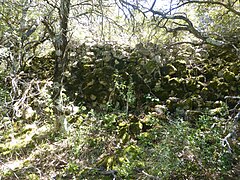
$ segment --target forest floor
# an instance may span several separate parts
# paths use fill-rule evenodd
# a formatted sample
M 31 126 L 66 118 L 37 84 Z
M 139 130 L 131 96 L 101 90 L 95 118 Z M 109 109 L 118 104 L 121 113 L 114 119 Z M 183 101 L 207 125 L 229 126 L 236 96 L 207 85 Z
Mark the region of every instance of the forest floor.
M 62 132 L 56 132 L 53 124 L 49 121 L 32 121 L 11 122 L 6 119 L 1 128 L 1 137 L 0 150 L 1 154 L 0 169 L 0 179 L 93 179 L 180 179 L 188 177 L 195 179 L 216 179 L 223 178 L 238 179 L 240 176 L 239 165 L 237 153 L 228 152 L 228 148 L 222 146 L 220 136 L 224 137 L 228 131 L 222 131 L 223 127 L 230 129 L 232 124 L 226 122 L 223 118 L 216 120 L 209 116 L 202 116 L 199 120 L 195 127 L 180 118 L 174 121 L 169 119 L 167 121 L 153 113 L 136 117 L 132 115 L 127 116 L 121 113 L 98 115 L 94 114 L 94 110 L 74 116 L 65 126 Z M 231 141 L 231 146 L 238 142 Z

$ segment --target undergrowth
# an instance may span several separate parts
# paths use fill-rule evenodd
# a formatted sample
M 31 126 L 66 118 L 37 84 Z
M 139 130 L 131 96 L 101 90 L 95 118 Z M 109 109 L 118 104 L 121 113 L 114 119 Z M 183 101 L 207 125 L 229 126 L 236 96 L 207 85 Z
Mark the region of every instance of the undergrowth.
M 31 81 L 22 93 L 25 98 L 15 98 L 13 106 L 16 110 L 11 112 L 11 108 L 7 108 L 1 103 L 0 168 L 0 179 L 104 179 L 220 179 L 234 179 L 238 177 L 239 157 L 240 157 L 238 136 L 234 135 L 228 136 L 228 134 L 238 127 L 233 120 L 234 114 L 229 111 L 227 105 L 222 105 L 221 112 L 216 114 L 214 110 L 205 110 L 197 119 L 185 120 L 180 114 L 170 114 L 166 109 L 159 112 L 153 109 L 139 114 L 130 113 L 128 109 L 134 101 L 132 88 L 116 82 L 118 91 L 124 91 L 127 95 L 122 94 L 122 98 L 125 103 L 123 110 L 115 111 L 116 106 L 109 110 L 109 104 L 106 104 L 106 111 L 99 112 L 88 108 L 81 104 L 77 106 L 70 102 L 64 93 L 61 107 L 64 117 L 55 117 L 51 97 L 51 82 L 45 81 Z M 57 133 L 54 129 L 54 122 L 58 118 L 62 122 L 62 130 Z M 2 93 L 8 92 L 1 89 Z M 162 104 L 159 108 L 165 108 Z

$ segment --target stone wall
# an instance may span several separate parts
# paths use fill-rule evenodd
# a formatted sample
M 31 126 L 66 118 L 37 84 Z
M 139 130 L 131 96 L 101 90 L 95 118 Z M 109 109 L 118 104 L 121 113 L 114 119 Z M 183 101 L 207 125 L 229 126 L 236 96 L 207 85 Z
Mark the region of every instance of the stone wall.
M 113 44 L 99 45 L 101 44 L 91 45 L 84 44 L 74 49 L 70 55 L 70 61 L 68 71 L 66 72 L 65 85 L 68 96 L 77 103 L 83 103 L 92 108 L 98 108 L 105 105 L 109 102 L 114 106 L 122 107 L 126 106 L 127 98 L 120 93 L 127 93 L 131 92 L 136 98 L 129 108 L 133 110 L 138 110 L 144 107 L 155 103 L 166 104 L 170 111 L 175 111 L 177 107 L 187 110 L 194 110 L 213 106 L 214 102 L 219 101 L 224 101 L 224 96 L 237 96 L 240 92 L 240 74 L 240 59 L 217 57 L 202 56 L 201 52 L 192 52 L 191 56 L 184 56 L 180 50 L 173 55 L 166 49 L 161 48 L 157 44 L 139 44 L 134 48 Z

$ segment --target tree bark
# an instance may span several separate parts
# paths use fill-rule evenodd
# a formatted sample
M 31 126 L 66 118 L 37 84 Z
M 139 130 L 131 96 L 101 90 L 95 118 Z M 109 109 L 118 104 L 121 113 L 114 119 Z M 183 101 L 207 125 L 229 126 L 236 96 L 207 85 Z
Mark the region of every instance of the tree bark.
M 70 9 L 70 5 L 71 1 L 69 0 L 61 0 L 60 5 L 57 9 L 59 14 L 59 30 L 58 32 L 54 32 L 52 26 L 48 23 L 46 19 L 42 21 L 49 33 L 53 43 L 55 50 L 55 65 L 53 79 L 53 90 L 52 99 L 54 107 L 54 112 L 56 120 L 55 121 L 55 130 L 58 131 L 60 130 L 62 122 L 61 123 L 61 118 L 63 115 L 62 103 L 63 101 L 61 95 L 62 90 L 63 88 L 63 84 L 64 72 L 67 65 L 68 60 L 67 53 L 68 37 L 67 39 L 68 27 Z
M 55 48 L 56 52 L 55 67 L 54 77 L 53 81 L 57 83 L 62 84 L 63 74 L 65 67 L 67 63 L 67 54 L 66 49 L 68 42 L 67 38 L 68 26 L 69 14 L 70 0 L 61 0 L 60 5 L 59 13 L 60 21 L 60 29 L 58 34 L 56 34 L 55 39 Z
M 53 101 L 55 108 L 55 113 L 56 117 L 55 126 L 56 131 L 60 130 L 63 123 L 60 117 L 64 116 L 63 115 L 62 102 L 61 92 L 63 88 L 63 80 L 64 76 L 63 76 L 68 59 L 67 54 L 67 50 L 68 41 L 67 37 L 68 27 L 69 16 L 70 0 L 61 0 L 60 4 L 59 13 L 60 20 L 59 24 L 60 30 L 59 28 L 59 33 L 56 34 L 55 39 L 55 43 L 54 41 L 55 47 L 56 56 L 55 63 L 55 68 L 53 80 L 54 85 L 53 96 Z

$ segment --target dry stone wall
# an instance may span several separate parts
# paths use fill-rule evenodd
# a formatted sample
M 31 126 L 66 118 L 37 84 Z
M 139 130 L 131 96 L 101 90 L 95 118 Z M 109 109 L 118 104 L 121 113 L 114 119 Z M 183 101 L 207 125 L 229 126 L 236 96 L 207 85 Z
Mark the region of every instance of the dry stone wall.
M 186 110 L 196 110 L 207 107 L 212 107 L 215 101 L 224 101 L 224 96 L 238 96 L 240 93 L 240 74 L 240 60 L 235 58 L 230 59 L 222 57 L 208 57 L 204 56 L 199 53 L 194 53 L 194 56 L 182 56 L 180 53 L 173 56 L 168 49 L 162 49 L 159 45 L 148 43 L 150 44 L 139 44 L 134 48 L 112 44 L 99 45 L 101 44 L 89 45 L 84 44 L 74 49 L 70 55 L 70 61 L 68 69 L 66 73 L 65 84 L 68 96 L 77 103 L 86 103 L 87 107 L 96 108 L 104 107 L 108 103 L 119 108 L 126 106 L 128 99 L 127 94 L 131 91 L 131 96 L 135 97 L 134 102 L 128 105 L 131 110 L 135 111 L 155 103 L 165 104 L 173 113 L 178 108 Z

